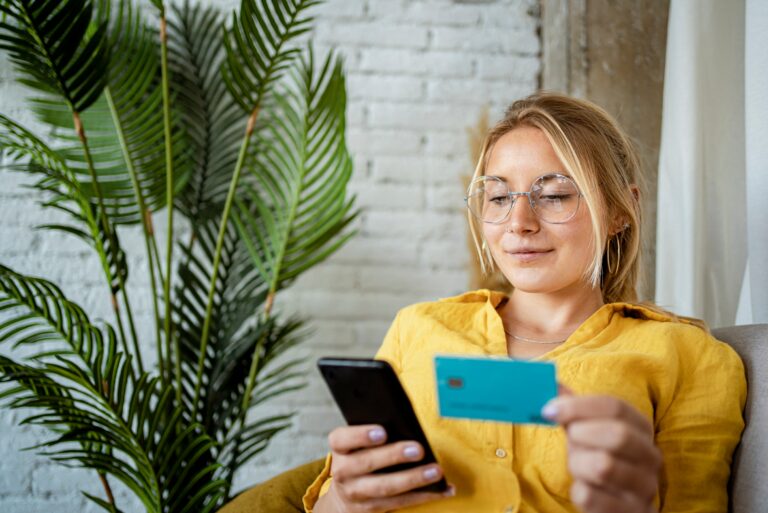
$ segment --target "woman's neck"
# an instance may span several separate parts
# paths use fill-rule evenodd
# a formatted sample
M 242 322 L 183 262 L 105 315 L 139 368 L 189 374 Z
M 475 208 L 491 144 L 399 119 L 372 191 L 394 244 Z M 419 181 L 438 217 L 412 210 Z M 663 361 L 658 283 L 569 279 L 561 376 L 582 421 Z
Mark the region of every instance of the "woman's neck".
M 600 289 L 583 288 L 579 290 L 554 294 L 531 293 L 518 290 L 514 290 L 508 300 L 499 311 L 507 331 L 516 335 L 546 340 L 556 340 L 565 339 L 574 331 L 589 317 L 604 304 Z

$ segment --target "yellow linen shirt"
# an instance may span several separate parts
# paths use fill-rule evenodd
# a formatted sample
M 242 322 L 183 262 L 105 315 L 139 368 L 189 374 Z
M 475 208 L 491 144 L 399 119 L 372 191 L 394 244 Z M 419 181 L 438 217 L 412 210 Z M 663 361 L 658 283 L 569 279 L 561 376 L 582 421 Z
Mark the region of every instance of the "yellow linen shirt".
M 662 512 L 727 512 L 727 485 L 732 455 L 743 429 L 742 412 L 746 396 L 746 382 L 742 363 L 736 352 L 701 329 L 635 304 L 613 303 L 600 307 L 562 344 L 539 358 L 556 363 L 558 380 L 578 394 L 608 394 L 627 401 L 654 422 L 656 443 L 664 455 L 657 505 Z M 441 418 L 438 413 L 433 362 L 434 354 L 453 354 L 507 356 L 507 344 L 501 319 L 496 308 L 505 297 L 502 293 L 481 290 L 434 302 L 417 304 L 400 310 L 376 356 L 392 364 L 411 400 L 447 480 L 456 486 L 457 496 L 410 508 L 406 511 L 451 513 L 518 512 L 578 512 L 568 499 L 571 480 L 568 470 L 566 440 L 563 428 Z M 330 479 L 330 455 L 322 472 L 304 495 L 304 508 L 310 513 L 318 497 L 328 490 Z

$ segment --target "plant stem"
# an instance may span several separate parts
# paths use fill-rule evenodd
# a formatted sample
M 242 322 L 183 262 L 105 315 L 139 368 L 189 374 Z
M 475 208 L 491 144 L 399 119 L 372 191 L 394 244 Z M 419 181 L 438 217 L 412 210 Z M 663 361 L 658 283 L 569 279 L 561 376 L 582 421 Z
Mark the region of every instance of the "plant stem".
M 138 339 L 132 312 L 127 292 L 126 284 L 122 274 L 118 272 L 117 275 L 121 293 L 126 307 L 126 311 L 128 318 L 128 324 L 131 332 L 134 350 L 136 357 L 140 374 L 144 372 L 143 362 L 140 350 L 138 344 Z
M 244 139 L 240 149 L 238 160 L 230 184 L 223 211 L 215 250 L 210 284 L 200 344 L 200 352 L 193 399 L 192 419 L 195 419 L 197 412 L 202 378 L 211 322 L 211 317 L 221 254 L 229 217 L 237 187 L 255 124 L 258 118 L 260 109 L 257 105 L 250 114 L 246 128 Z
M 156 292 L 157 288 L 153 256 L 150 244 L 150 239 L 154 239 L 154 232 L 152 222 L 151 212 L 147 209 L 144 197 L 130 153 L 121 122 L 109 87 L 106 87 L 104 93 L 112 115 L 128 172 L 132 183 L 139 207 L 142 223 L 146 251 L 148 255 L 153 309 L 155 320 L 156 344 L 161 377 L 167 384 L 168 380 L 164 368 L 164 358 L 162 352 L 162 342 L 160 330 L 160 319 Z
M 112 308 L 117 320 L 118 330 L 120 334 L 123 348 L 126 354 L 130 354 L 129 348 L 127 342 L 127 338 L 125 332 L 121 313 L 117 297 L 114 293 L 110 292 L 110 296 L 111 304 Z M 111 286 L 111 273 L 107 272 L 107 276 L 108 286 L 112 287 Z
M 242 400 L 241 406 L 236 423 L 239 423 L 239 428 L 236 432 L 234 444 L 235 451 L 239 451 L 239 447 L 241 440 L 241 436 L 247 420 L 247 415 L 250 403 L 250 399 L 254 388 L 256 375 L 259 367 L 261 350 L 268 334 L 266 330 L 260 337 L 255 346 L 253 351 L 247 384 Z M 271 316 L 271 311 L 276 293 L 275 290 L 270 290 L 266 299 L 262 318 L 265 325 L 265 327 Z M 228 482 L 226 497 L 229 497 L 232 483 L 230 478 Z
M 173 221 L 174 171 L 170 106 L 170 96 L 168 70 L 167 26 L 165 10 L 161 8 L 160 26 L 161 62 L 164 130 L 166 166 L 166 205 L 168 214 L 167 227 L 167 239 L 164 290 L 165 308 L 164 329 L 166 344 L 166 353 L 170 359 L 172 342 L 171 313 L 171 274 L 173 239 Z M 176 397 L 180 397 L 180 389 Z M 176 358 L 180 358 L 177 353 Z
M 246 419 L 252 392 L 255 385 L 255 379 L 260 360 L 260 356 L 261 348 L 269 332 L 265 331 L 258 341 L 254 348 L 248 379 L 241 406 L 240 419 L 241 428 L 244 426 Z M 265 323 L 269 320 L 276 292 L 271 289 L 266 298 L 263 316 L 263 320 Z
M 161 258 L 158 247 L 156 237 L 153 236 L 151 240 L 152 249 L 153 251 L 155 264 L 156 266 L 156 270 L 158 274 L 158 278 L 161 283 L 165 282 L 164 274 L 162 269 L 162 265 Z
M 177 404 L 181 404 L 182 398 L 182 389 L 181 366 L 181 356 L 179 338 L 175 333 L 172 333 L 174 346 L 176 357 L 174 364 L 174 368 L 176 381 L 176 394 Z
M 114 496 L 112 492 L 111 487 L 109 483 L 105 474 L 99 472 L 98 474 L 105 491 L 107 498 L 107 500 L 114 508 L 115 504 Z
M 261 348 L 267 335 L 266 331 L 254 347 L 248 379 L 241 407 L 240 418 L 240 428 L 244 428 L 246 420 L 252 392 L 255 385 L 256 375 L 260 361 L 260 356 Z M 278 286 L 280 274 L 280 267 L 285 254 L 287 241 L 288 237 L 286 237 L 275 259 L 276 264 L 272 270 L 272 277 L 265 303 L 263 319 L 265 323 L 269 320 Z M 293 201 L 289 210 L 286 221 L 286 225 L 290 227 L 294 221 L 300 196 L 300 187 L 293 189 Z M 304 140 L 306 140 L 309 120 L 305 118 L 304 129 Z M 308 110 L 305 116 L 310 115 Z M 302 179 L 304 174 L 302 169 Z
M 142 217 L 142 226 L 146 233 L 145 242 L 150 272 L 151 291 L 154 319 L 155 317 L 155 330 L 157 355 L 159 368 L 162 379 L 168 382 L 165 369 L 163 349 L 163 343 L 161 331 L 161 321 L 158 302 L 157 291 L 157 281 L 155 275 L 155 266 L 159 265 L 156 261 L 153 255 L 151 243 L 155 241 L 151 210 L 146 209 Z
M 99 209 L 99 218 L 105 233 L 110 243 L 110 250 L 113 254 L 113 257 L 118 258 L 116 253 L 117 247 L 116 240 L 108 220 L 106 209 L 104 205 L 102 192 L 98 181 L 84 128 L 79 113 L 73 109 L 72 111 L 75 131 L 82 145 L 86 162 L 96 195 Z M 114 292 L 111 293 L 112 305 L 117 317 L 124 348 L 126 354 L 130 354 L 127 344 L 127 339 L 123 329 L 119 306 Z M 132 326 L 133 344 L 140 370 L 143 370 L 140 353 L 138 350 L 138 343 L 135 334 L 135 330 Z M 111 271 L 108 262 L 106 267 L 110 287 L 112 283 Z M 122 287 L 124 291 L 124 284 L 118 268 L 117 274 Z M 132 316 L 128 319 L 132 324 Z M 128 304 L 126 308 L 130 308 Z
M 162 268 L 162 264 L 156 238 L 152 236 L 151 243 L 151 251 L 154 256 L 154 263 L 155 263 L 159 281 L 164 284 L 165 282 L 164 274 Z M 169 383 L 171 378 L 171 369 L 174 367 L 173 362 L 173 357 L 170 351 L 170 343 L 166 341 L 166 349 L 165 356 L 166 360 L 165 364 L 165 368 L 168 374 Z M 158 325 L 158 331 L 160 328 L 160 323 L 158 319 L 157 327 Z M 159 313 L 158 318 L 159 320 Z

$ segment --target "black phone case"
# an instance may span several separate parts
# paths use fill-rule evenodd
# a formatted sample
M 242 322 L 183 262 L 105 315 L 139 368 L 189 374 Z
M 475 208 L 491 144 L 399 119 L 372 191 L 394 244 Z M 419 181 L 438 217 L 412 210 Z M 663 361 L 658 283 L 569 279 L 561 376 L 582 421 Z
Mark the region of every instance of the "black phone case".
M 384 361 L 368 359 L 322 358 L 318 362 L 318 366 L 342 414 L 349 425 L 378 424 L 383 426 L 387 434 L 387 443 L 408 440 L 418 441 L 424 447 L 424 458 L 417 462 L 398 464 L 382 469 L 376 472 L 394 472 L 434 462 L 436 459 L 406 393 L 390 365 Z M 444 478 L 439 481 L 419 488 L 419 491 L 443 492 L 448 488 Z

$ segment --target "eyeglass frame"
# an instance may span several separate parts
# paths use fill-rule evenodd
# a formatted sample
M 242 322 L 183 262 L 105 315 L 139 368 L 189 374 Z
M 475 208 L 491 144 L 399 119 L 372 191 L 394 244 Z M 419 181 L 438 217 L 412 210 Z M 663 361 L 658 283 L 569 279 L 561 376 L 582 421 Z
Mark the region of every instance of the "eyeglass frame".
M 467 194 L 464 198 L 465 205 L 471 214 L 481 222 L 489 224 L 501 224 L 507 220 L 519 196 L 527 196 L 531 210 L 536 216 L 540 220 L 549 224 L 563 224 L 569 222 L 577 214 L 580 204 L 580 199 L 583 195 L 572 177 L 558 173 L 549 173 L 538 177 L 532 182 L 531 189 L 527 192 L 518 192 L 510 190 L 507 182 L 496 176 L 482 175 L 472 180 L 467 189 Z M 554 222 L 543 219 L 534 206 L 532 197 L 533 189 L 537 182 L 542 178 L 554 177 L 563 178 L 571 182 L 577 191 L 577 205 L 570 217 L 562 221 L 558 221 Z M 507 213 L 498 221 L 487 221 L 478 216 L 469 206 L 469 190 L 479 179 L 489 178 L 494 179 L 504 184 L 507 189 L 507 197 L 511 198 L 511 202 Z

